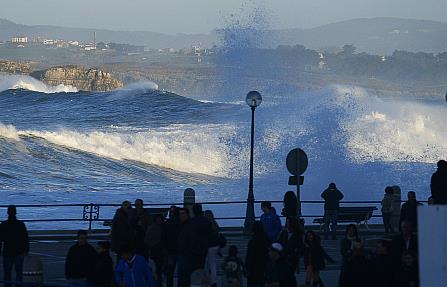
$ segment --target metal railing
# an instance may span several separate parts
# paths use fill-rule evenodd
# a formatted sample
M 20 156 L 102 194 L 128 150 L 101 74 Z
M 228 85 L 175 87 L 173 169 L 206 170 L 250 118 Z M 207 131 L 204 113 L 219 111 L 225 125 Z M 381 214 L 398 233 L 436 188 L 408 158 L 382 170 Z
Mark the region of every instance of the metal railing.
M 20 204 L 16 205 L 21 220 L 28 223 L 53 222 L 74 222 L 86 224 L 91 231 L 94 223 L 101 223 L 112 220 L 115 210 L 121 206 L 120 204 L 107 204 L 89 203 L 87 204 Z M 218 206 L 229 206 L 243 205 L 240 209 L 244 215 L 245 209 L 246 201 L 213 201 L 211 202 L 199 202 L 205 207 L 212 209 Z M 319 214 L 307 214 L 303 213 L 302 218 L 315 218 L 322 217 L 324 201 L 316 200 L 305 200 L 300 202 L 304 205 L 321 205 L 321 208 L 314 209 L 314 212 Z M 382 201 L 342 201 L 340 206 L 354 206 L 367 205 L 379 207 Z M 148 208 L 176 206 L 183 206 L 184 202 L 177 202 L 175 203 L 146 203 L 144 207 Z M 244 220 L 245 216 L 237 216 L 216 215 L 216 220 L 220 221 L 229 220 Z M 282 206 L 283 201 L 276 201 L 271 201 L 274 206 Z M 371 217 L 381 217 L 380 208 Z M 0 205 L 0 208 L 7 208 L 8 205 Z M 254 204 L 259 204 L 263 201 L 257 200 Z M 67 217 L 60 217 L 60 214 L 67 214 Z M 52 210 L 44 213 L 45 209 L 50 209 Z M 54 217 L 54 210 L 58 215 Z M 224 213 L 228 214 L 227 208 Z M 67 212 L 69 208 L 71 212 Z

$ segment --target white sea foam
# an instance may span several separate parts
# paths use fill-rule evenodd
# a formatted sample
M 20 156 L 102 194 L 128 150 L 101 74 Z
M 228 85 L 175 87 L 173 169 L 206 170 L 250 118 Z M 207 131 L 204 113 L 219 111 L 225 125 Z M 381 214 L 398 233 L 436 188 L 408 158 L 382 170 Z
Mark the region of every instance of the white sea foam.
M 0 124 L 0 137 L 2 137 L 15 140 L 19 140 L 19 135 L 15 127 L 11 125 L 5 125 L 1 123 Z
M 25 75 L 5 75 L 0 74 L 0 92 L 10 89 L 24 89 L 32 91 L 40 92 L 45 93 L 73 92 L 77 92 L 78 91 L 75 87 L 71 86 L 60 85 L 56 86 L 49 86 L 38 80 L 32 77 Z
M 141 82 L 137 82 L 129 84 L 117 90 L 131 91 L 138 90 L 158 90 L 159 88 L 158 84 L 154 83 L 156 82 L 148 81 L 139 81 Z

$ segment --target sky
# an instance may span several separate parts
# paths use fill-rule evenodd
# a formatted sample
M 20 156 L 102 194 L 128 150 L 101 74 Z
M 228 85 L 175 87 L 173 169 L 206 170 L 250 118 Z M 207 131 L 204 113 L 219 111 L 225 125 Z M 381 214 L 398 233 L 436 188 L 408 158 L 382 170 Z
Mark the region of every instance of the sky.
M 242 15 L 252 7 L 260 7 L 265 12 L 268 25 L 272 28 L 309 28 L 335 22 L 357 18 L 384 17 L 394 17 L 433 20 L 447 22 L 447 0 L 441 0 L 0 0 L 0 18 L 8 19 L 21 24 L 36 25 L 40 24 L 88 28 L 102 28 L 114 30 L 139 30 L 159 32 L 172 34 L 179 33 L 207 33 L 213 29 L 221 27 L 231 14 Z

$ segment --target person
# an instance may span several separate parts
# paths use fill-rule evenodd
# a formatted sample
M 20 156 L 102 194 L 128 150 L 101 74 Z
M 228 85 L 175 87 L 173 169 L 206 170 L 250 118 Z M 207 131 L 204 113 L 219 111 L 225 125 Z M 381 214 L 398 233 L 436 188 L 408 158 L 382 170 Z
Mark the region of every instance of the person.
M 431 180 L 430 189 L 431 187 L 431 194 L 433 198 L 434 204 L 447 204 L 447 161 L 443 160 L 439 160 L 437 164 L 437 171 L 432 175 Z
M 393 189 L 390 185 L 385 188 L 385 193 L 381 203 L 381 208 L 383 223 L 384 223 L 385 233 L 394 233 L 394 229 L 391 223 L 391 220 L 393 212 L 393 202 L 394 200 Z
M 401 210 L 400 219 L 400 221 L 401 225 L 403 221 L 407 221 L 411 222 L 412 226 L 416 232 L 417 230 L 417 207 L 422 204 L 416 201 L 416 193 L 413 191 L 409 191 L 407 195 L 408 199 L 402 206 Z
M 194 232 L 194 228 L 189 215 L 189 210 L 186 208 L 179 208 L 179 220 L 180 222 L 177 239 L 177 247 L 176 247 L 178 258 L 178 265 L 177 269 L 178 281 L 178 287 L 189 287 L 191 284 L 191 275 L 194 270 L 192 264 L 193 266 L 193 258 L 194 254 L 193 249 L 195 237 Z
M 282 211 L 281 214 L 287 218 L 288 217 L 298 217 L 298 206 L 297 197 L 293 191 L 287 191 L 284 196 L 283 200 L 283 204 L 284 206 Z
M 279 243 L 273 243 L 269 250 L 269 257 L 270 259 L 266 267 L 265 278 L 265 287 L 296 287 L 297 285 L 296 279 L 294 274 L 294 270 L 288 264 L 286 259 L 282 256 L 283 252 L 283 246 Z
M 402 195 L 400 186 L 395 185 L 391 187 L 393 188 L 393 194 L 394 198 L 392 212 L 391 224 L 393 228 L 393 230 L 400 230 L 400 219 Z
M 202 205 L 197 203 L 193 205 L 193 210 L 194 216 L 191 220 L 191 224 L 193 229 L 193 241 L 192 250 L 193 254 L 192 261 L 192 271 L 199 269 L 204 269 L 209 245 L 209 239 L 212 233 L 212 225 L 210 221 L 206 218 L 204 216 Z
M 279 217 L 276 213 L 276 210 L 271 206 L 271 202 L 267 201 L 263 201 L 261 204 L 261 208 L 263 212 L 261 216 L 260 221 L 262 222 L 264 230 L 268 237 L 271 243 L 272 242 L 276 242 L 281 231 L 281 222 Z
M 99 241 L 97 244 L 97 250 L 98 254 L 96 262 L 94 267 L 91 281 L 94 286 L 101 287 L 108 287 L 112 286 L 114 275 L 113 261 L 110 255 L 110 241 Z
M 15 281 L 23 282 L 23 267 L 24 257 L 29 253 L 29 241 L 27 229 L 24 223 L 16 218 L 17 210 L 15 205 L 8 205 L 7 211 L 8 219 L 0 224 L 0 250 L 3 256 L 4 280 L 7 281 L 12 281 L 12 270 L 14 266 L 16 273 Z M 5 283 L 6 287 L 10 286 L 10 284 Z
M 79 230 L 77 233 L 77 241 L 74 245 L 70 247 L 65 260 L 65 278 L 69 281 L 71 285 L 85 285 L 92 280 L 93 275 L 93 271 L 95 266 L 98 255 L 94 247 L 89 244 L 87 240 L 87 232 L 84 230 Z
M 152 270 L 150 266 L 144 257 L 133 252 L 131 246 L 125 246 L 121 248 L 120 254 L 121 258 L 118 263 L 115 270 L 115 282 L 117 286 L 124 287 L 156 287 L 156 283 L 153 276 Z
M 332 240 L 336 240 L 337 218 L 340 200 L 342 200 L 344 196 L 340 190 L 338 190 L 335 183 L 330 183 L 327 189 L 322 192 L 321 197 L 325 200 L 324 209 L 324 216 L 325 228 L 324 239 L 328 239 L 330 229 L 329 228 L 329 224 L 331 224 L 332 232 Z
M 151 216 L 148 210 L 144 208 L 144 203 L 142 199 L 136 199 L 134 203 L 134 208 L 129 210 L 129 220 L 135 236 L 135 249 L 136 253 L 145 257 L 148 258 L 148 251 L 147 246 L 144 241 L 147 229 L 151 224 Z
M 167 287 L 173 287 L 174 273 L 176 268 L 177 262 L 177 241 L 179 230 L 180 223 L 179 220 L 179 208 L 176 206 L 171 206 L 169 212 L 169 217 L 166 223 L 163 227 L 162 232 L 162 238 L 163 248 L 165 251 L 165 257 L 164 268 L 166 275 L 166 283 Z
M 359 236 L 357 227 L 353 224 L 349 224 L 346 229 L 345 236 L 340 242 L 340 248 L 342 259 L 341 268 L 339 278 L 339 286 L 344 286 L 346 281 L 346 275 L 347 271 L 346 271 L 348 263 L 351 259 L 354 253 L 357 249 L 361 248 L 362 242 Z
M 391 247 L 392 257 L 393 262 L 394 266 L 399 266 L 400 261 L 402 256 L 405 251 L 411 251 L 417 254 L 418 248 L 417 236 L 414 235 L 413 230 L 413 226 L 411 221 L 403 221 L 401 225 L 401 233 L 393 238 Z
M 268 237 L 264 231 L 263 224 L 259 221 L 255 221 L 252 228 L 252 236 L 248 243 L 246 256 L 245 263 L 247 274 L 247 287 L 264 287 L 264 276 L 265 270 L 268 260 L 268 249 L 270 245 L 270 241 Z
M 352 252 L 352 254 L 348 261 L 346 262 L 344 279 L 342 285 L 338 285 L 344 287 L 356 287 L 360 286 L 365 287 L 377 287 L 372 285 L 371 284 L 369 263 L 366 257 L 364 249 L 361 245 L 353 245 L 355 246 Z
M 238 256 L 238 248 L 234 245 L 230 245 L 228 251 L 228 256 L 224 258 L 223 266 L 224 276 L 223 287 L 243 287 L 243 277 L 245 269 L 243 262 Z
M 371 285 L 375 287 L 392 287 L 393 276 L 394 274 L 393 269 L 393 265 L 391 256 L 390 251 L 390 241 L 382 239 L 378 240 L 374 254 L 370 261 L 371 277 Z
M 130 223 L 129 215 L 131 208 L 131 203 L 128 201 L 123 201 L 121 206 L 116 212 L 112 220 L 111 237 L 112 242 L 111 246 L 113 251 L 117 252 L 117 257 L 119 260 L 119 255 L 120 249 L 124 246 L 134 246 L 134 242 L 135 238 L 133 230 Z
M 162 236 L 164 221 L 164 217 L 160 214 L 156 214 L 154 221 L 149 227 L 146 232 L 145 236 L 144 241 L 147 247 L 145 248 L 148 252 L 149 258 L 153 260 L 155 264 L 157 277 L 156 280 L 158 287 L 162 287 L 162 276 L 163 272 L 162 272 L 164 257 L 164 246 L 162 242 Z
M 215 219 L 213 212 L 210 210 L 206 210 L 204 213 L 205 218 L 211 223 L 211 235 L 208 242 L 208 250 L 206 258 L 205 267 L 205 273 L 210 277 L 210 283 L 211 287 L 217 287 L 217 265 L 216 261 L 220 249 L 219 244 L 219 239 L 220 229 L 218 224 Z
M 334 263 L 334 260 L 329 256 L 321 245 L 321 240 L 319 236 L 315 234 L 312 230 L 306 231 L 304 242 L 304 261 L 306 272 L 306 284 L 314 286 L 323 286 L 323 283 L 319 275 L 320 271 L 326 268 L 325 261 L 326 260 L 331 263 Z
M 292 270 L 297 271 L 299 270 L 299 259 L 303 251 L 303 232 L 300 223 L 296 217 L 286 217 L 286 229 L 281 232 L 279 236 L 278 241 L 284 248 L 283 253 L 285 258 Z
M 419 287 L 419 274 L 418 270 L 416 254 L 411 251 L 405 251 L 401 257 L 401 264 L 395 275 L 392 286 L 395 287 Z

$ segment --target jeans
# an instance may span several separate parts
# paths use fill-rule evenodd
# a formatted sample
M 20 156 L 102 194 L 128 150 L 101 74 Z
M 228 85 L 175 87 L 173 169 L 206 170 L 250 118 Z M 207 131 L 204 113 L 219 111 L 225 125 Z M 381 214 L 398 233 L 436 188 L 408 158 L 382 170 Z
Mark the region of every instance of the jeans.
M 15 281 L 20 282 L 22 282 L 23 276 L 23 267 L 24 257 L 23 255 L 19 255 L 17 256 L 4 256 L 3 258 L 4 276 L 4 280 L 7 281 L 12 281 L 12 269 L 14 265 L 16 276 Z M 4 287 L 8 287 L 12 285 L 10 284 L 5 283 Z
M 382 214 L 384 227 L 385 227 L 385 233 L 389 233 L 389 232 L 393 233 L 394 231 L 393 225 L 391 224 L 392 212 L 388 213 L 383 212 Z
M 325 232 L 324 236 L 326 240 L 327 239 L 330 233 L 329 224 L 331 224 L 332 237 L 335 238 L 336 238 L 337 221 L 337 214 L 338 214 L 337 210 L 325 210 L 324 218 L 325 228 Z

